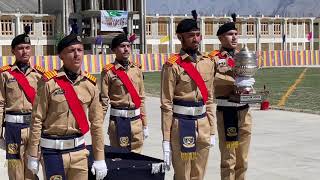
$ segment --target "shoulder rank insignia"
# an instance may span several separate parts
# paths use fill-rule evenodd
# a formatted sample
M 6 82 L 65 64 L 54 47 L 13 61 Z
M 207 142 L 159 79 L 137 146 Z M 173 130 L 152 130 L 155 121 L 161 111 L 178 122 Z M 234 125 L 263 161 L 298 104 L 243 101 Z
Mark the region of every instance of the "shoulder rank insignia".
M 52 71 L 45 72 L 44 74 L 44 78 L 47 80 L 49 80 L 55 77 L 56 75 L 57 77 L 57 71 L 56 70 L 52 70 Z
M 171 65 L 175 64 L 178 59 L 179 59 L 179 55 L 174 55 L 172 56 L 168 59 L 166 63 Z
M 108 64 L 102 69 L 106 72 L 108 72 L 114 65 L 110 63 L 111 64 Z
M 218 50 L 214 50 L 212 51 L 207 55 L 211 58 L 212 58 L 221 52 Z
M 10 65 L 6 65 L 0 68 L 0 72 L 4 72 L 12 68 L 11 67 Z
M 45 69 L 42 67 L 38 65 L 35 65 L 34 68 L 35 69 L 39 72 L 43 74 L 45 73 Z
M 96 79 L 97 81 L 96 77 L 95 77 L 87 72 L 86 71 L 85 75 L 88 80 L 90 80 L 90 82 L 92 82 L 95 86 L 96 82 Z

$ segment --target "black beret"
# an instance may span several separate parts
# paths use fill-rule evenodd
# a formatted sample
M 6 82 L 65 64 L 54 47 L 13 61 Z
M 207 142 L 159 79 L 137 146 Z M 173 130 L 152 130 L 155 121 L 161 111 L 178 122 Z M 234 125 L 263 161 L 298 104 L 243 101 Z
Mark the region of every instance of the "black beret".
M 219 36 L 226 32 L 230 31 L 231 30 L 237 30 L 235 26 L 236 20 L 236 15 L 237 14 L 233 13 L 231 15 L 233 22 L 228 22 L 219 27 L 219 28 L 216 35 Z
M 197 21 L 193 19 L 183 19 L 183 20 L 179 22 L 178 27 L 177 25 L 176 33 L 182 33 L 189 32 L 195 30 L 199 30 L 199 28 L 197 24 Z
M 67 47 L 73 45 L 78 44 L 82 44 L 81 37 L 76 35 L 76 34 L 73 33 L 65 37 L 59 41 L 57 49 L 58 53 L 61 53 L 62 50 Z
M 26 34 L 21 34 L 17 36 L 12 40 L 11 47 L 12 49 L 16 48 L 14 47 L 20 44 L 31 44 L 30 39 L 30 37 Z
M 235 23 L 233 22 L 229 22 L 227 23 L 226 23 L 219 27 L 219 28 L 216 35 L 219 36 L 226 32 L 230 31 L 231 30 L 237 30 L 235 26 Z
M 120 45 L 121 43 L 126 42 L 130 42 L 126 33 L 122 33 L 118 35 L 112 39 L 111 45 L 111 49 L 113 49 Z

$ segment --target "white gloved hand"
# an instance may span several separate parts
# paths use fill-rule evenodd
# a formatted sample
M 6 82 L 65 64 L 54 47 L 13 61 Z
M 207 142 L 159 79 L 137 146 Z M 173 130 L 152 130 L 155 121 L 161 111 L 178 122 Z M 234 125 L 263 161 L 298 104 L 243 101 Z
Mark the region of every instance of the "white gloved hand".
M 216 142 L 215 137 L 215 135 L 211 135 L 210 138 L 210 145 L 211 147 L 215 146 Z
M 100 160 L 98 161 L 94 161 L 93 165 L 92 166 L 91 171 L 93 175 L 96 175 L 96 180 L 103 180 L 106 175 L 107 175 L 107 170 L 108 172 L 107 166 L 105 160 Z
M 144 139 L 147 139 L 149 136 L 149 131 L 148 126 L 144 126 L 146 127 L 143 127 Z
M 168 171 L 170 170 L 171 162 L 172 154 L 170 146 L 170 142 L 168 141 L 163 141 L 162 145 L 163 149 L 163 156 L 165 164 L 165 170 L 169 170 Z
M 31 171 L 32 171 L 33 174 L 37 174 L 39 170 L 39 162 L 38 158 L 30 156 L 29 154 L 27 157 L 27 162 L 28 160 L 27 164 L 27 168 Z
M 239 87 L 249 87 L 254 85 L 255 81 L 256 80 L 252 77 L 236 77 L 235 80 L 235 85 Z

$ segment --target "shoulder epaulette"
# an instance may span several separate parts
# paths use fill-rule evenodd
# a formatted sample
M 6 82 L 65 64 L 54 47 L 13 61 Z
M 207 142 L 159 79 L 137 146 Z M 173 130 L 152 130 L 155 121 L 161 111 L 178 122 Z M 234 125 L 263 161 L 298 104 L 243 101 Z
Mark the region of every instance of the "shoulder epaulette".
M 57 71 L 55 70 L 51 70 L 53 71 L 48 71 L 44 73 L 44 78 L 47 80 L 49 80 L 55 77 L 56 75 L 57 77 Z
M 88 80 L 90 80 L 90 82 L 91 82 L 95 85 L 97 80 L 96 77 L 95 77 L 87 72 L 86 71 L 86 75 L 85 75 Z
M 140 70 L 142 67 L 142 65 L 137 63 L 134 63 L 132 62 L 130 67 L 138 67 Z
M 179 59 L 179 55 L 174 55 L 172 56 L 168 59 L 166 63 L 171 65 L 175 64 L 178 59 Z
M 12 68 L 11 67 L 10 65 L 6 65 L 0 68 L 0 72 L 4 72 Z
M 102 69 L 106 72 L 108 72 L 114 65 L 110 63 L 111 64 L 108 64 Z
M 35 69 L 39 72 L 43 74 L 45 73 L 45 70 L 42 66 L 36 65 L 35 64 L 34 69 Z
M 207 55 L 211 58 L 212 58 L 221 52 L 218 50 L 214 50 L 212 51 Z

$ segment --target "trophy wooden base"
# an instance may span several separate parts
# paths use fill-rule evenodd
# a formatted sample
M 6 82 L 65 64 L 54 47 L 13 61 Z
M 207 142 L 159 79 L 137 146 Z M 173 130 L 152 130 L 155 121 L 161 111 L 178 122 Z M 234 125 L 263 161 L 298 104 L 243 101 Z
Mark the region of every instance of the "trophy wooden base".
M 262 101 L 262 95 L 258 94 L 242 94 L 238 95 L 231 95 L 229 101 L 238 103 L 243 104 L 250 104 L 261 103 Z

